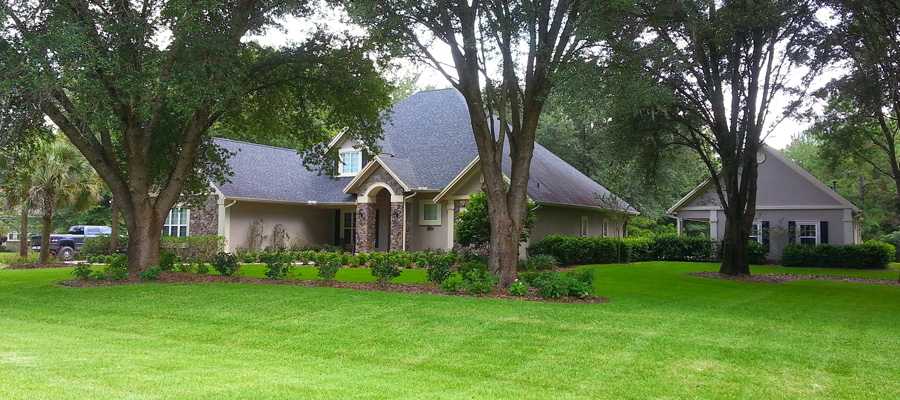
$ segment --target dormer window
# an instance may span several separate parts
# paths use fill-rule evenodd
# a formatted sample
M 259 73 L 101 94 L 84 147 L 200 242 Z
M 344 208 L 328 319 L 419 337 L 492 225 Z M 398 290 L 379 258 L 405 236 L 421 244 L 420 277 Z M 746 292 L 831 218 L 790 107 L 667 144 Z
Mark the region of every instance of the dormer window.
M 340 176 L 354 176 L 358 174 L 361 168 L 362 160 L 362 155 L 361 151 L 351 150 L 353 151 L 342 151 L 340 154 Z

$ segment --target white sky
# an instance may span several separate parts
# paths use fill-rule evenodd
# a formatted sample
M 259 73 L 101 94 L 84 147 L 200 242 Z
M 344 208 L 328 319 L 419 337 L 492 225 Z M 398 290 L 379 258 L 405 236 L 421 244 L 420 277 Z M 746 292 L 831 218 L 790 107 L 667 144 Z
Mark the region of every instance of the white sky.
M 355 34 L 361 34 L 360 28 L 353 28 L 342 22 L 340 15 L 332 15 L 315 19 L 300 20 L 293 18 L 285 20 L 281 29 L 270 29 L 262 35 L 250 36 L 245 40 L 255 40 L 264 45 L 278 47 L 301 41 L 314 31 L 317 25 L 325 26 L 335 30 L 348 30 Z M 417 86 L 421 88 L 431 87 L 440 88 L 451 87 L 447 80 L 431 66 L 415 64 L 408 61 L 400 60 L 400 76 L 420 74 Z M 801 121 L 791 118 L 785 118 L 767 138 L 766 143 L 781 150 L 790 143 L 792 136 L 799 134 L 806 130 L 811 124 L 806 121 Z M 774 100 L 770 114 L 767 120 L 769 126 L 779 120 L 790 99 L 783 94 Z M 807 93 L 811 93 L 825 84 L 830 79 L 839 75 L 840 71 L 832 70 L 813 82 Z M 798 83 L 805 71 L 796 71 L 795 78 Z M 448 54 L 446 58 L 439 58 L 442 62 L 450 59 Z M 815 108 L 820 112 L 822 105 L 817 104 Z M 770 131 L 768 125 L 764 132 Z

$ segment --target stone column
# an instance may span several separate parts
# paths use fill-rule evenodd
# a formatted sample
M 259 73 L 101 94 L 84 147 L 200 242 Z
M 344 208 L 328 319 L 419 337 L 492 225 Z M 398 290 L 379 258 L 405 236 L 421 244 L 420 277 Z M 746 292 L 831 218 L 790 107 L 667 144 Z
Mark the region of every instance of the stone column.
M 390 215 L 389 246 L 389 250 L 403 250 L 403 203 L 401 199 L 401 202 L 390 202 Z
M 356 222 L 355 252 L 359 253 L 362 252 L 368 253 L 374 251 L 375 218 L 375 208 L 373 203 L 366 202 L 357 203 Z

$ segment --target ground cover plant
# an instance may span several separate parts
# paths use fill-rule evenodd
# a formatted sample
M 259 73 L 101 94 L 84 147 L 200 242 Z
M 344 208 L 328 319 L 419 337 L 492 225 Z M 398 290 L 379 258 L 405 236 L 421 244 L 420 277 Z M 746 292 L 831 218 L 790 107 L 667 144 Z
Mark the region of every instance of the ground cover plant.
M 292 398 L 816 398 L 897 398 L 900 350 L 900 287 L 823 281 L 800 281 L 776 285 L 688 277 L 683 273 L 716 270 L 718 265 L 698 263 L 640 263 L 593 266 L 595 292 L 611 299 L 609 304 L 559 304 L 272 285 L 210 284 L 139 285 L 85 288 L 63 288 L 55 282 L 73 277 L 68 269 L 0 270 L 0 377 L 0 398 Z M 897 280 L 898 271 L 827 270 L 800 268 L 753 267 L 753 273 L 839 274 Z M 361 280 L 375 281 L 366 269 L 342 268 L 336 279 L 347 273 Z M 396 281 L 425 281 L 425 270 L 405 270 Z M 263 276 L 263 266 L 243 266 L 247 275 Z M 313 267 L 298 267 L 308 278 L 316 275 Z

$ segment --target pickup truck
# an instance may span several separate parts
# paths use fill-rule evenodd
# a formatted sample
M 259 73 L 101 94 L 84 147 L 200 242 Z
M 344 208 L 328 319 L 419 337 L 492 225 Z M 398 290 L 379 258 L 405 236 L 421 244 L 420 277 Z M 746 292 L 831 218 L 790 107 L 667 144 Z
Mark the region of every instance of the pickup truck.
M 85 237 L 94 237 L 111 234 L 111 227 L 107 226 L 99 226 L 83 225 L 70 227 L 68 234 L 51 234 L 49 242 L 50 252 L 58 257 L 63 261 L 69 261 L 75 258 L 76 252 L 83 246 Z M 41 235 L 35 235 L 31 237 L 31 249 L 34 251 L 40 251 L 41 247 Z

